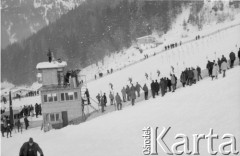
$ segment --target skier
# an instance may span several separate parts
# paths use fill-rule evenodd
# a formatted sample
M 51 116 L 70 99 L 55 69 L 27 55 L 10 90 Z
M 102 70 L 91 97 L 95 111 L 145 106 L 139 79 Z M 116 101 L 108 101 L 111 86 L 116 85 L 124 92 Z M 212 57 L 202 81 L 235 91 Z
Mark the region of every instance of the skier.
M 118 93 L 117 93 L 115 97 L 115 98 L 117 105 L 117 109 L 120 110 L 122 109 L 122 100 Z
M 232 52 L 229 54 L 230 60 L 230 68 L 233 68 L 235 59 L 236 59 L 235 54 L 236 53 Z
M 41 153 L 40 154 L 40 156 L 44 156 L 42 150 L 37 143 L 34 142 L 32 138 L 30 138 L 29 141 L 24 143 L 21 148 L 19 154 L 19 156 L 37 156 L 37 152 Z
M 126 90 L 124 86 L 121 91 L 123 100 L 123 102 L 126 102 Z
M 143 88 L 145 100 L 148 100 L 148 88 L 146 84 L 144 84 Z

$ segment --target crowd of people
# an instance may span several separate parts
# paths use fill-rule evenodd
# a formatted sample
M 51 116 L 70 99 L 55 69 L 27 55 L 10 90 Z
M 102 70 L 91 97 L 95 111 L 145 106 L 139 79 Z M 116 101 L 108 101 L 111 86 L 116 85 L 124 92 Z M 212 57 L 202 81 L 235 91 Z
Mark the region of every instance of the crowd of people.
M 101 107 L 102 112 L 104 112 L 107 105 L 108 98 L 109 98 L 110 104 L 111 105 L 115 105 L 117 106 L 117 110 L 121 110 L 122 108 L 122 103 L 129 101 L 130 101 L 132 106 L 134 106 L 136 99 L 136 98 L 140 97 L 142 90 L 144 93 L 144 99 L 148 101 L 149 95 L 149 91 L 151 91 L 151 96 L 154 98 L 159 95 L 163 96 L 168 92 L 174 92 L 177 88 L 178 79 L 174 73 L 174 69 L 172 66 L 172 72 L 169 77 L 163 77 L 159 79 L 161 80 L 152 80 L 152 81 L 149 89 L 146 83 L 142 86 L 137 82 L 136 82 L 135 86 L 132 82 L 132 78 L 129 78 L 130 85 L 123 86 L 121 90 L 121 95 L 117 92 L 115 96 L 111 85 L 111 90 L 107 99 L 107 97 L 106 93 L 100 94 L 99 92 L 96 98 L 98 102 Z M 208 71 L 209 76 L 213 80 L 214 78 L 218 78 L 218 74 L 219 74 L 223 73 L 223 77 L 227 76 L 226 75 L 226 70 L 233 67 L 234 66 L 234 62 L 236 59 L 235 53 L 231 52 L 229 55 L 229 62 L 227 62 L 227 60 L 225 56 L 223 54 L 221 60 L 220 57 L 216 63 L 215 60 L 207 62 L 206 68 Z M 191 67 L 189 67 L 182 71 L 180 77 L 179 76 L 179 81 L 182 85 L 182 87 L 189 86 L 195 84 L 202 79 L 202 69 L 198 66 L 195 67 L 197 68 Z M 240 59 L 240 49 L 239 47 L 238 55 L 239 61 Z M 161 71 L 157 70 L 158 77 L 160 76 L 160 72 Z M 149 74 L 145 73 L 146 79 L 148 79 L 148 75 Z M 87 96 L 90 98 L 88 90 L 87 92 Z M 90 99 L 89 102 L 90 104 Z

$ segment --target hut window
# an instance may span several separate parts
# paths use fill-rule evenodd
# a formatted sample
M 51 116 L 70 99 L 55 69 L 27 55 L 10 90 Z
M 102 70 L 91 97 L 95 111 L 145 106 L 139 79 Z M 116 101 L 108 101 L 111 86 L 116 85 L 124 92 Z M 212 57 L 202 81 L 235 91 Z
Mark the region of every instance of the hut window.
M 76 101 L 78 98 L 78 96 L 77 92 L 74 92 L 74 97 Z
M 69 92 L 68 94 L 69 96 L 69 100 L 73 100 L 73 92 Z
M 57 94 L 55 92 L 53 95 L 52 93 L 53 100 L 56 101 L 57 101 Z
M 53 98 L 51 94 L 46 95 L 48 96 L 48 102 L 53 102 Z
M 44 102 L 47 102 L 47 95 L 44 95 Z
M 59 114 L 56 114 L 56 121 L 59 121 Z
M 61 93 L 61 101 L 64 101 L 65 100 L 64 93 Z
M 65 93 L 66 100 L 69 100 L 69 96 L 68 93 Z
M 54 114 L 50 114 L 50 119 L 51 121 L 55 121 L 55 115 Z

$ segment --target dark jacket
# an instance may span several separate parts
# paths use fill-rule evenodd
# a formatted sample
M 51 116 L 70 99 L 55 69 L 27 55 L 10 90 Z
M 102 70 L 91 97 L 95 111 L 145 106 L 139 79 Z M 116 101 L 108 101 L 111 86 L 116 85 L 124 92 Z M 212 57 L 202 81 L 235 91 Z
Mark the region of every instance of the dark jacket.
M 235 60 L 236 56 L 235 58 L 235 53 L 233 52 L 231 52 L 229 56 L 230 58 L 230 60 Z
M 29 142 L 25 142 L 22 146 L 20 150 L 19 156 L 28 156 L 28 152 L 30 144 L 29 146 Z M 37 152 L 39 152 L 41 156 L 43 156 L 43 154 L 42 150 L 37 143 L 33 142 L 32 148 L 34 152 L 34 155 L 32 156 L 37 156 Z
M 186 79 L 187 81 L 186 77 L 186 73 L 184 72 L 182 72 L 180 77 L 180 81 L 183 83 L 186 83 Z
M 144 92 L 148 92 L 148 88 L 147 85 L 144 85 L 143 88 Z

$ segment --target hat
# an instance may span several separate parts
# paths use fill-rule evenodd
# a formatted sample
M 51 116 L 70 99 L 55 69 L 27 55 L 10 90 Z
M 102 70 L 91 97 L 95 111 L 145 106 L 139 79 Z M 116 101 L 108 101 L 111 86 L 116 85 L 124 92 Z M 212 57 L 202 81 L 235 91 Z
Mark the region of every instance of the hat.
M 29 143 L 33 143 L 33 138 L 30 138 L 29 141 Z

